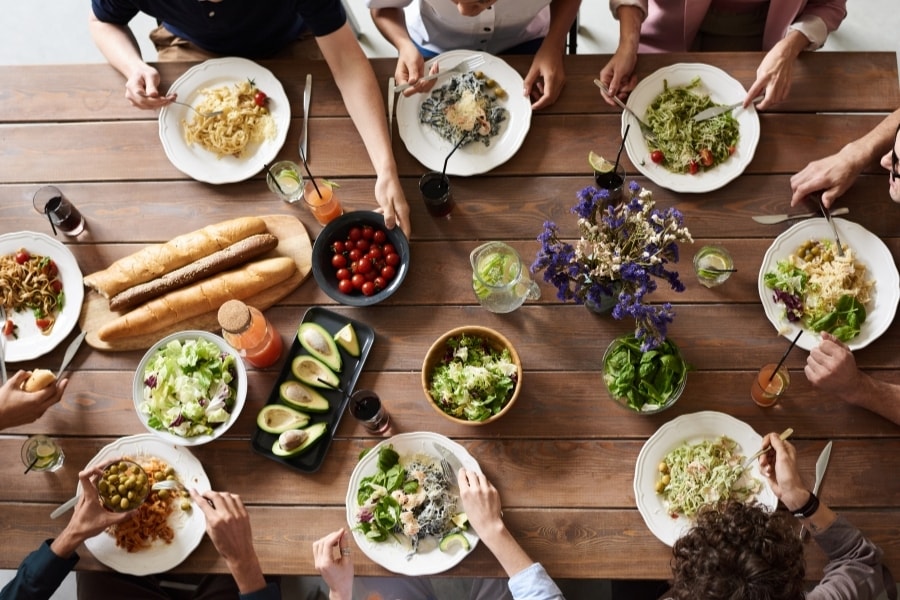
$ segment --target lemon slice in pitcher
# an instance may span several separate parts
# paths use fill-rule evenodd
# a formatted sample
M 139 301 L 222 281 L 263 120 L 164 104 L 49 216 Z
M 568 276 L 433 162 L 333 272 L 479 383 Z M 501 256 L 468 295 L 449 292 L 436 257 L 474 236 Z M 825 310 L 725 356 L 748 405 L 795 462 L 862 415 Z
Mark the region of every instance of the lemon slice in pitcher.
M 588 158 L 589 163 L 594 170 L 595 171 L 601 173 L 607 173 L 613 171 L 614 167 L 614 164 L 608 161 L 594 152 L 590 150 Z

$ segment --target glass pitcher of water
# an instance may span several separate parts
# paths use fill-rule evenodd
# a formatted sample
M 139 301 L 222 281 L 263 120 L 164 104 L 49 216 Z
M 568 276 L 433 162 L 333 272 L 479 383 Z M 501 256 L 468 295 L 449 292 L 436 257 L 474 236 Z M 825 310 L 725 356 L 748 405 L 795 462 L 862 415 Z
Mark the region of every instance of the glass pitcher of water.
M 494 313 L 508 313 L 518 308 L 527 299 L 537 299 L 541 296 L 539 287 L 531 278 L 516 250 L 504 243 L 495 241 L 483 244 L 472 251 L 470 257 L 473 270 L 473 288 L 481 306 Z

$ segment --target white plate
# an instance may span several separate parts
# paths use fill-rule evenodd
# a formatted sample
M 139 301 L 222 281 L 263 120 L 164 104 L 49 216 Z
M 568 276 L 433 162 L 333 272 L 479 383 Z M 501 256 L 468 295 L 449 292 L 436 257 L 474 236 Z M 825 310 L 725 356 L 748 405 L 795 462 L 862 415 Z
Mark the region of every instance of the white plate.
M 873 297 L 867 307 L 867 316 L 858 336 L 848 342 L 849 348 L 854 351 L 865 347 L 884 333 L 894 320 L 900 296 L 900 276 L 890 251 L 881 239 L 856 223 L 838 218 L 832 218 L 842 243 L 852 248 L 857 261 L 865 265 L 867 270 L 867 278 L 875 282 Z M 776 238 L 764 256 L 758 276 L 758 287 L 759 295 L 767 317 L 781 335 L 792 340 L 801 328 L 800 324 L 789 322 L 786 317 L 784 304 L 775 301 L 771 290 L 764 285 L 764 273 L 774 270 L 778 261 L 786 258 L 805 242 L 812 239 L 835 239 L 831 229 L 825 218 L 814 218 L 797 223 Z M 809 351 L 819 344 L 820 337 L 818 333 L 804 330 L 796 345 Z
M 661 541 L 670 546 L 685 532 L 692 527 L 692 520 L 680 515 L 674 518 L 669 514 L 662 496 L 656 493 L 655 486 L 659 473 L 657 467 L 669 452 L 685 442 L 695 443 L 725 435 L 738 443 L 740 453 L 747 457 L 761 448 L 762 436 L 755 432 L 749 425 L 726 414 L 712 411 L 682 415 L 663 425 L 647 441 L 639 454 L 635 468 L 634 489 L 637 506 L 649 529 Z M 763 487 L 756 497 L 758 502 L 772 510 L 777 507 L 777 498 L 768 485 L 766 478 L 760 473 L 757 460 L 750 469 L 750 475 L 760 481 Z
M 50 236 L 36 232 L 24 231 L 0 235 L 0 255 L 14 254 L 18 249 L 23 248 L 33 255 L 49 256 L 56 263 L 62 278 L 65 302 L 50 333 L 44 336 L 37 327 L 33 316 L 30 311 L 15 312 L 9 315 L 18 326 L 18 338 L 7 338 L 5 360 L 10 363 L 34 359 L 52 350 L 67 337 L 77 323 L 81 310 L 84 294 L 82 273 L 74 256 L 66 246 Z
M 141 576 L 165 572 L 177 566 L 193 552 L 205 534 L 206 523 L 203 511 L 194 505 L 190 511 L 183 511 L 176 506 L 169 521 L 175 533 L 171 544 L 156 539 L 148 549 L 130 553 L 117 546 L 113 536 L 105 532 L 86 540 L 85 544 L 92 555 L 105 565 L 121 573 Z M 157 457 L 175 469 L 181 482 L 189 489 L 194 488 L 202 492 L 210 489 L 210 483 L 201 463 L 185 448 L 164 442 L 152 434 L 142 434 L 122 438 L 102 448 L 86 467 L 90 467 L 125 456 L 134 457 Z M 76 493 L 81 494 L 80 482 Z
M 760 136 L 759 116 L 753 106 L 747 109 L 737 108 L 732 113 L 739 123 L 740 135 L 736 151 L 730 159 L 712 169 L 692 175 L 672 172 L 652 161 L 649 156 L 651 149 L 640 132 L 639 125 L 631 115 L 622 112 L 622 134 L 629 123 L 632 127 L 624 144 L 629 158 L 639 171 L 658 185 L 677 192 L 707 192 L 721 188 L 742 173 L 753 158 Z M 743 100 L 747 92 L 739 82 L 722 70 L 710 65 L 690 63 L 678 63 L 658 70 L 640 81 L 628 98 L 627 105 L 646 122 L 645 114 L 648 107 L 663 90 L 663 81 L 667 80 L 670 87 L 687 85 L 698 75 L 701 79 L 701 85 L 693 91 L 708 94 L 715 104 L 729 104 Z
M 346 501 L 347 520 L 357 544 L 367 557 L 388 570 L 408 576 L 431 575 L 448 570 L 464 559 L 477 546 L 478 538 L 471 528 L 463 533 L 470 542 L 471 549 L 467 552 L 458 547 L 449 552 L 442 552 L 437 546 L 437 540 L 425 539 L 420 541 L 417 554 L 407 560 L 408 546 L 397 541 L 372 542 L 355 529 L 358 506 L 356 496 L 360 481 L 365 477 L 373 475 L 377 470 L 378 452 L 383 445 L 391 443 L 403 461 L 415 453 L 422 453 L 435 457 L 437 462 L 440 458 L 431 443 L 436 443 L 451 451 L 466 469 L 481 472 L 480 466 L 464 447 L 440 434 L 428 432 L 416 432 L 396 435 L 376 445 L 358 462 L 350 477 Z
M 532 111 L 530 98 L 522 96 L 523 79 L 514 69 L 501 59 L 487 53 L 464 50 L 454 50 L 442 54 L 426 62 L 426 73 L 433 61 L 438 61 L 443 69 L 447 69 L 473 56 L 482 55 L 486 63 L 476 68 L 498 83 L 507 93 L 507 98 L 499 102 L 509 111 L 508 117 L 500 126 L 500 133 L 491 139 L 490 147 L 476 141 L 460 147 L 450 158 L 447 168 L 448 175 L 470 176 L 487 172 L 509 160 L 519 149 L 529 131 Z M 427 168 L 434 171 L 441 171 L 445 160 L 455 144 L 442 138 L 432 127 L 419 123 L 419 108 L 429 94 L 415 94 L 409 97 L 398 94 L 396 113 L 399 133 L 408 151 Z M 446 84 L 449 78 L 443 77 L 438 79 L 434 89 Z
M 146 429 L 164 441 L 176 445 L 193 446 L 205 444 L 216 439 L 225 433 L 237 420 L 245 404 L 248 386 L 246 367 L 240 355 L 221 337 L 206 331 L 196 330 L 188 330 L 177 332 L 163 338 L 151 347 L 142 358 L 138 366 L 133 379 L 133 403 L 136 414 Z M 166 431 L 153 429 L 148 422 L 148 417 L 140 410 L 140 406 L 143 402 L 144 372 L 148 363 L 158 350 L 166 345 L 172 340 L 188 340 L 200 338 L 204 339 L 218 345 L 221 350 L 230 354 L 234 357 L 237 374 L 231 384 L 236 385 L 236 397 L 234 407 L 227 421 L 215 428 L 212 434 L 189 437 L 183 437 Z
M 204 149 L 198 144 L 188 145 L 184 138 L 182 120 L 190 120 L 194 112 L 187 107 L 175 104 L 166 105 L 161 109 L 159 119 L 159 133 L 164 150 L 171 163 L 182 172 L 196 180 L 216 184 L 244 181 L 260 171 L 264 165 L 274 159 L 285 142 L 291 115 L 290 106 L 282 85 L 269 70 L 247 59 L 230 57 L 208 60 L 189 69 L 170 86 L 169 93 L 178 93 L 178 101 L 194 105 L 200 102 L 203 89 L 239 83 L 252 78 L 258 88 L 269 96 L 267 106 L 275 122 L 276 133 L 274 138 L 248 148 L 242 157 L 225 156 L 217 160 L 216 154 Z

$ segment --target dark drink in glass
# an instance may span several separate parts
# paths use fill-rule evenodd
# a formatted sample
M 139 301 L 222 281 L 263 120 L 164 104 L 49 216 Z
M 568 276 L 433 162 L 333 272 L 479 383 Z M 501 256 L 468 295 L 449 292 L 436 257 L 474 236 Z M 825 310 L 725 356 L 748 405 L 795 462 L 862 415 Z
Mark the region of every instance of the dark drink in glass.
M 444 174 L 436 172 L 428 172 L 421 177 L 419 184 L 420 190 L 422 194 L 425 205 L 430 215 L 434 217 L 444 217 L 449 216 L 454 206 L 448 177 Z
M 65 197 L 59 189 L 54 186 L 44 186 L 35 193 L 33 200 L 34 207 L 38 212 L 47 216 L 50 220 L 54 229 L 73 237 L 78 235 L 85 229 L 85 219 L 78 209 Z
M 371 433 L 380 434 L 385 432 L 390 427 L 390 416 L 384 408 L 378 396 L 374 391 L 368 390 L 358 390 L 351 395 L 349 402 L 349 409 L 351 414 L 357 419 L 362 422 L 363 426 Z
M 595 171 L 594 173 L 596 186 L 601 189 L 606 189 L 609 193 L 609 199 L 611 203 L 618 203 L 622 197 L 622 193 L 625 181 L 625 171 L 623 166 L 621 164 L 616 168 L 606 172 Z

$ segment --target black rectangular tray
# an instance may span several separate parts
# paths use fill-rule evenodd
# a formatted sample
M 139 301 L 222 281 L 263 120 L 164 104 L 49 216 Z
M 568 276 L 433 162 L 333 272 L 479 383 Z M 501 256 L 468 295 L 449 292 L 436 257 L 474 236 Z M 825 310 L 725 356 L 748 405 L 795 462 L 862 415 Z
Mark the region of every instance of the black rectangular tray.
M 320 307 L 311 307 L 305 313 L 301 323 L 314 322 L 320 325 L 332 336 L 348 323 L 351 323 L 356 333 L 360 347 L 360 357 L 354 357 L 349 354 L 338 344 L 338 348 L 342 358 L 342 369 L 339 374 L 341 391 L 324 388 L 315 388 L 329 401 L 330 407 L 328 413 L 309 413 L 311 420 L 307 426 L 323 421 L 327 422 L 328 427 L 324 438 L 318 441 L 305 452 L 293 457 L 280 457 L 272 453 L 271 448 L 279 436 L 257 428 L 252 440 L 253 449 L 260 454 L 291 468 L 306 472 L 314 472 L 318 470 L 325 458 L 341 419 L 346 410 L 348 402 L 375 338 L 374 330 L 369 326 L 339 314 Z M 291 364 L 296 356 L 303 354 L 309 354 L 299 341 L 295 333 L 288 357 L 274 386 L 267 401 L 267 405 L 280 402 L 279 388 L 283 382 L 296 379 L 292 373 Z

